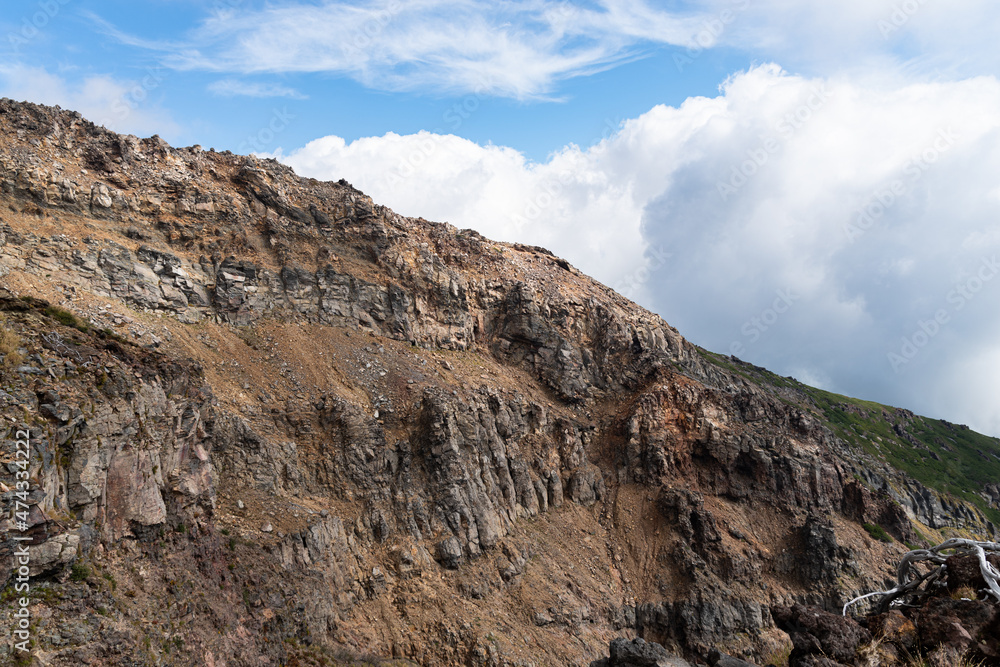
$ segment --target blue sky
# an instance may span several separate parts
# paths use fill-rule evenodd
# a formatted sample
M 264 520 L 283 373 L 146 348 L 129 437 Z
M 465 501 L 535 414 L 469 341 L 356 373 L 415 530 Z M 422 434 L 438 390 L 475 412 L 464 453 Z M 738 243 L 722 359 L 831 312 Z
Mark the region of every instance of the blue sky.
M 994 398 L 1000 367 L 1000 286 L 995 258 L 1000 252 L 1000 55 L 1000 6 L 989 0 L 842 0 L 707 0 L 700 2 L 507 0 L 219 1 L 155 0 L 142 3 L 49 0 L 23 3 L 0 18 L 0 95 L 73 108 L 114 130 L 145 136 L 158 133 L 171 143 L 276 156 L 307 176 L 348 181 L 401 213 L 472 227 L 491 237 L 543 245 L 665 318 L 692 341 L 835 391 L 898 405 L 1000 435 L 1000 402 Z
M 445 2 L 303 3 L 263 3 L 239 0 L 81 3 L 77 0 L 53 0 L 28 4 L 22 14 L 8 13 L 0 26 L 6 37 L 0 44 L 7 67 L 39 68 L 72 84 L 90 78 L 124 86 L 117 98 L 132 112 L 125 118 L 121 110 L 104 113 L 109 125 L 128 131 L 154 131 L 178 146 L 193 143 L 236 151 L 300 146 L 330 130 L 349 140 L 392 132 L 407 134 L 423 130 L 447 133 L 461 129 L 461 136 L 476 142 L 513 146 L 535 161 L 570 143 L 588 144 L 657 104 L 679 104 L 692 95 L 713 95 L 728 74 L 751 65 L 748 53 L 728 48 L 697 50 L 638 37 L 613 37 L 614 44 L 601 45 L 576 68 L 554 61 L 523 79 L 511 75 L 491 84 L 495 69 L 507 70 L 496 49 L 488 54 L 499 62 L 483 74 L 449 71 L 446 66 L 413 64 L 429 55 L 423 47 L 395 54 L 390 62 L 374 64 L 364 70 L 342 66 L 366 50 L 378 50 L 416 23 L 432 20 L 452 7 L 465 6 L 496 30 L 531 30 L 532 18 L 545 3 L 522 3 L 526 9 L 493 18 L 492 3 Z M 271 66 L 264 53 L 255 64 L 240 56 L 241 40 L 259 38 L 271 44 L 280 39 L 295 41 L 295 30 L 315 14 L 330 22 L 315 41 L 339 43 L 326 51 L 333 64 L 317 66 L 310 51 Z M 295 121 L 265 146 L 258 135 L 276 112 L 293 116 Z M 534 63 L 559 60 L 562 54 L 546 43 L 517 57 Z M 290 24 L 282 35 L 253 35 L 278 15 Z M 598 42 L 594 36 L 563 40 L 568 51 L 578 48 L 574 42 Z M 447 31 L 438 34 L 434 23 L 424 27 L 439 44 L 447 41 Z M 348 27 L 337 26 L 348 7 L 354 16 Z M 403 8 L 428 4 L 426 15 Z M 482 54 L 444 54 L 475 61 Z M 504 19 L 522 17 L 521 27 Z M 549 3 L 553 7 L 573 7 L 568 3 Z M 227 32 L 226 25 L 245 22 Z

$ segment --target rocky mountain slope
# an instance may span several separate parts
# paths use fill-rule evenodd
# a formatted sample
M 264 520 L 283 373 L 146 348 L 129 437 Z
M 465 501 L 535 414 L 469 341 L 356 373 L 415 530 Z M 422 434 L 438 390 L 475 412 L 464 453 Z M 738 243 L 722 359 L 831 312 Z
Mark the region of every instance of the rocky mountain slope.
M 540 248 L 493 242 L 472 231 L 399 216 L 348 185 L 301 178 L 277 162 L 113 134 L 70 111 L 0 100 L 0 409 L 6 425 L 0 488 L 9 520 L 0 526 L 2 605 L 15 611 L 15 537 L 31 535 L 31 635 L 36 658 L 46 665 L 309 665 L 332 664 L 578 665 L 601 657 L 613 637 L 642 637 L 698 661 L 715 649 L 764 663 L 790 646 L 770 609 L 799 602 L 835 607 L 856 594 L 881 587 L 906 545 L 953 535 L 995 535 L 1000 496 L 988 476 L 968 477 L 965 468 L 1000 463 L 998 441 L 909 413 L 826 394 L 741 362 L 698 349 L 664 322 Z M 18 527 L 16 437 L 30 430 L 29 519 Z M 11 662 L 24 656 L 7 645 Z

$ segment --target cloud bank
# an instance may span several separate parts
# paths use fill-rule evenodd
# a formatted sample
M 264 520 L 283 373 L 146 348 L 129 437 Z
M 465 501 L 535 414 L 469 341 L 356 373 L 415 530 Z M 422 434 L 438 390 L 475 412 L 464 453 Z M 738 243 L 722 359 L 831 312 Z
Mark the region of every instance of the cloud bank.
M 319 178 L 346 179 L 399 212 L 475 228 L 488 236 L 548 246 L 581 268 L 662 315 L 693 341 L 836 391 L 907 407 L 1000 434 L 1000 410 L 991 390 L 1000 371 L 1000 266 L 1000 91 L 995 77 L 896 85 L 860 84 L 847 78 L 810 78 L 790 75 L 770 64 L 733 76 L 716 98 L 691 98 L 679 107 L 658 106 L 584 147 L 567 146 L 542 163 L 533 163 L 511 148 L 478 145 L 455 136 L 425 133 L 367 138 L 348 143 L 337 137 L 321 138 L 282 158 L 301 173 Z

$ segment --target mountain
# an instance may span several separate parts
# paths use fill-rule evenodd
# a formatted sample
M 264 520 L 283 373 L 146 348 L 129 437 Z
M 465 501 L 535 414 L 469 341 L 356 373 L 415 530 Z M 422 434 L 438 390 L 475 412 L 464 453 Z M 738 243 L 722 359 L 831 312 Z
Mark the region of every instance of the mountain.
M 776 627 L 771 609 L 800 602 L 836 608 L 852 596 L 881 588 L 908 547 L 955 535 L 995 536 L 1000 515 L 1000 442 L 963 427 L 824 392 L 692 345 L 660 317 L 630 302 L 542 248 L 490 241 L 473 231 L 398 215 L 346 184 L 303 179 L 278 162 L 110 133 L 70 111 L 3 100 L 0 104 L 0 404 L 7 429 L 1 495 L 11 518 L 0 529 L 7 563 L 30 536 L 30 634 L 36 655 L 48 665 L 306 665 L 337 664 L 585 665 L 603 655 L 614 637 L 641 637 L 698 661 L 717 649 L 762 663 L 788 651 L 789 636 Z M 3 569 L 5 611 L 19 610 L 15 565 Z M 19 465 L 16 442 L 30 431 L 30 460 Z M 18 471 L 30 477 L 19 497 Z

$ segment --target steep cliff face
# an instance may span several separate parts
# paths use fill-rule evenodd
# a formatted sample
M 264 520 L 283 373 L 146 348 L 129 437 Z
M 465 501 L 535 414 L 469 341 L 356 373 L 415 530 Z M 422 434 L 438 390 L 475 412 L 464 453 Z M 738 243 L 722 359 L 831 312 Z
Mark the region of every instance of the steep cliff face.
M 18 338 L 3 368 L 1 404 L 9 431 L 3 475 L 5 507 L 15 507 L 14 431 L 31 430 L 32 635 L 46 664 L 331 664 L 365 655 L 426 664 L 588 664 L 618 635 L 639 635 L 697 658 L 716 648 L 762 660 L 788 640 L 771 618 L 771 606 L 799 602 L 833 605 L 880 585 L 903 547 L 949 527 L 993 531 L 983 508 L 934 490 L 830 429 L 829 407 L 803 389 L 774 382 L 752 367 L 696 349 L 668 325 L 540 248 L 492 242 L 469 230 L 399 216 L 347 185 L 300 178 L 276 162 L 114 135 L 70 112 L 3 101 L 0 105 L 0 326 Z M 9 520 L 0 536 L 9 563 L 20 527 Z M 862 524 L 886 529 L 897 542 L 875 541 Z

